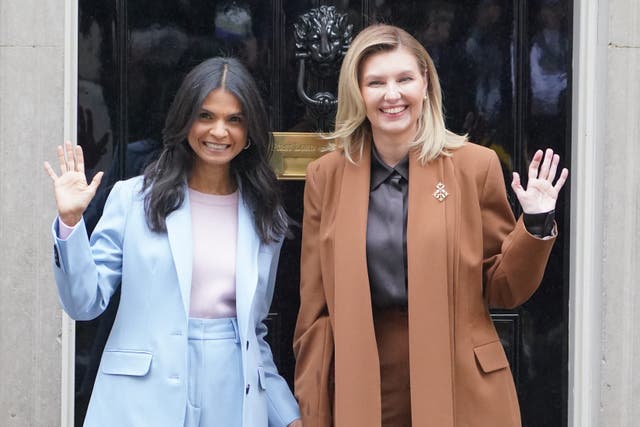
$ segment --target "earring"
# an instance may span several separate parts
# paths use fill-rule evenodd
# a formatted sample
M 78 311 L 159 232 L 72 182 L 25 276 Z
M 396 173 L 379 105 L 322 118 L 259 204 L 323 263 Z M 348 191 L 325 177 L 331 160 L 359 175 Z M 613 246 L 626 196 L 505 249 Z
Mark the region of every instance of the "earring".
M 425 103 L 426 102 L 428 101 L 428 96 L 426 93 L 423 99 Z
M 248 150 L 250 147 L 252 142 L 250 138 L 247 138 L 247 143 L 243 149 L 244 150 Z

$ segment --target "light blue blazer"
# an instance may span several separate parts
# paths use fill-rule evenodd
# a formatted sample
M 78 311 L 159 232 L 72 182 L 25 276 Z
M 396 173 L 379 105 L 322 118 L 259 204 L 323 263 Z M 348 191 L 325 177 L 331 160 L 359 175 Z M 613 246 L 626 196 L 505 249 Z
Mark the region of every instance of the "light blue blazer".
M 116 317 L 103 354 L 85 421 L 85 426 L 126 427 L 183 427 L 187 400 L 188 322 L 192 268 L 192 229 L 188 191 L 183 205 L 166 217 L 167 233 L 153 233 L 147 227 L 144 215 L 144 201 L 140 191 L 142 179 L 138 177 L 116 183 L 110 194 L 102 216 L 89 241 L 84 222 L 80 223 L 65 241 L 57 238 L 57 218 L 52 227 L 55 248 L 54 269 L 61 304 L 70 317 L 77 320 L 93 319 L 103 312 L 121 281 L 121 297 Z M 286 382 L 278 373 L 265 338 L 267 331 L 264 321 L 271 303 L 281 242 L 266 245 L 261 243 L 255 229 L 252 214 L 239 196 L 236 280 L 236 309 L 241 344 L 245 391 L 243 405 L 243 427 L 284 426 L 299 417 L 298 406 Z

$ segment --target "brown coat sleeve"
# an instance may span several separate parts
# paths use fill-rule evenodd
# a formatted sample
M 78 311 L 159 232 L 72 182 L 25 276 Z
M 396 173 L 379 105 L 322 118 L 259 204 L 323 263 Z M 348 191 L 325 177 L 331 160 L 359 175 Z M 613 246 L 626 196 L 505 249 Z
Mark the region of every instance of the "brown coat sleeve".
M 300 305 L 294 337 L 294 353 L 296 358 L 295 379 L 295 394 L 299 401 L 304 427 L 328 427 L 332 425 L 332 408 L 333 383 L 330 379 L 333 375 L 333 367 L 334 347 L 333 334 L 323 282 L 321 255 L 321 228 L 322 198 L 324 182 L 318 170 L 318 164 L 314 162 L 308 166 L 304 195 L 304 206 L 302 240 L 300 292 Z
M 483 256 L 484 286 L 485 298 L 490 307 L 503 308 L 514 308 L 524 303 L 537 289 L 542 279 L 555 238 L 542 239 L 535 237 L 527 232 L 521 219 L 514 225 L 514 218 L 507 200 L 504 180 L 498 158 L 494 153 L 490 161 L 480 199 L 482 215 L 484 252 Z

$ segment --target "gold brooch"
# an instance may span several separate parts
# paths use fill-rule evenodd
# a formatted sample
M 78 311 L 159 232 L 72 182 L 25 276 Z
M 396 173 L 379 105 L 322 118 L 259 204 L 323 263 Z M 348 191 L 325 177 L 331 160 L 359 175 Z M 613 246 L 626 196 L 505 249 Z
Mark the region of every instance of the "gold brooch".
M 448 196 L 448 192 L 445 189 L 445 185 L 441 182 L 439 182 L 436 186 L 436 190 L 433 194 L 433 195 L 438 201 L 442 202 Z

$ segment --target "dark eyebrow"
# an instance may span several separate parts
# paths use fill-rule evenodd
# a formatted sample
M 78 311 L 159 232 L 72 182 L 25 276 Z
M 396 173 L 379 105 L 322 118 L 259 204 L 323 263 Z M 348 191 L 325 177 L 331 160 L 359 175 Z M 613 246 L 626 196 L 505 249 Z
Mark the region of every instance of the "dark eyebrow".
M 227 114 L 227 117 L 234 116 L 244 116 L 244 113 L 241 111 L 237 111 L 239 112 L 233 112 L 229 114 Z M 200 108 L 200 113 L 205 112 L 211 115 L 215 115 L 214 113 L 203 107 Z

